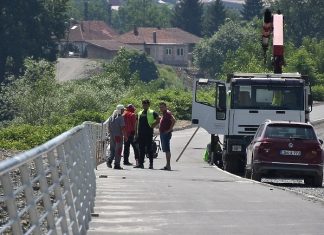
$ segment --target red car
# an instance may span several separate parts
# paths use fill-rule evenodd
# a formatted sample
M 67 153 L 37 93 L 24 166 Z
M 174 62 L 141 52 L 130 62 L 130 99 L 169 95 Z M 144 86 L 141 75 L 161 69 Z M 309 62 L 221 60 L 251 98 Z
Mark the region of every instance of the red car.
M 245 172 L 245 176 L 259 182 L 263 176 L 272 177 L 297 178 L 303 178 L 306 185 L 317 187 L 322 187 L 323 179 L 323 164 L 324 154 L 321 146 L 324 142 L 318 139 L 311 124 L 295 122 L 279 121 L 271 121 L 267 120 L 262 124 L 259 127 L 252 141 L 246 150 L 247 152 L 247 156 Z

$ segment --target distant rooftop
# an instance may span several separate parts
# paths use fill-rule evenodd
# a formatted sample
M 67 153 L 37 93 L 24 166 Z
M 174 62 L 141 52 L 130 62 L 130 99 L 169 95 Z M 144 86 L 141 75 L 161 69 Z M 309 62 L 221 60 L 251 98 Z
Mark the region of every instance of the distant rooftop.
M 103 21 L 77 21 L 79 22 L 75 22 L 70 26 L 69 37 L 69 41 L 76 41 L 95 40 L 104 40 L 111 39 L 117 36 L 118 34 L 110 27 Z
M 200 41 L 201 38 L 194 35 L 179 28 L 164 28 L 144 27 L 139 27 L 134 30 L 130 31 L 119 36 L 116 40 L 124 43 L 131 44 L 142 44 L 144 43 L 149 44 L 153 43 L 168 44 L 194 44 Z M 154 42 L 154 37 L 156 38 L 156 42 Z M 155 36 L 152 35 L 155 34 Z

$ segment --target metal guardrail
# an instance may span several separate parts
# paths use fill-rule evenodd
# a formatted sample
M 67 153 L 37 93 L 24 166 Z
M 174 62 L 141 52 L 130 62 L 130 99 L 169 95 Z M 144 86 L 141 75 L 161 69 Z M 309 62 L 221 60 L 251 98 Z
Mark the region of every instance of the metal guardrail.
M 94 171 L 97 165 L 104 161 L 105 146 L 103 136 L 104 125 L 88 122 L 86 122 L 81 125 L 74 128 L 60 135 L 40 146 L 0 162 L 0 234 L 36 234 L 86 234 L 93 211 L 96 191 L 96 179 Z

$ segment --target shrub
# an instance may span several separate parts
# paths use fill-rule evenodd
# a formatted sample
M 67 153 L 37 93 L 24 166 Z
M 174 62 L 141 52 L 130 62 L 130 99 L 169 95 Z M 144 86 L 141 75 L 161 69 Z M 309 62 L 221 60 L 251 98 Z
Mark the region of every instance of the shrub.
M 0 130 L 0 148 L 8 149 L 23 150 L 29 149 L 42 144 L 72 127 L 68 125 L 51 125 L 33 126 L 28 124 L 24 124 L 19 126 L 15 125 Z
M 312 90 L 313 99 L 317 101 L 324 101 L 324 86 L 322 85 L 316 85 L 318 86 L 314 86 L 313 85 Z

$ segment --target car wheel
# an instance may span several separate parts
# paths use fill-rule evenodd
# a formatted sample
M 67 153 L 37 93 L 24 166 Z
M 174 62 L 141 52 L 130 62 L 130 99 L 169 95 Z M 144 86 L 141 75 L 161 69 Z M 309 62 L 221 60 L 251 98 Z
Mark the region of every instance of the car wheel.
M 323 181 L 323 175 L 317 175 L 313 177 L 313 186 L 316 187 L 322 187 Z
M 314 176 L 308 176 L 304 178 L 304 182 L 307 186 L 316 187 L 322 187 L 323 181 L 323 175 L 316 175 Z
M 251 177 L 251 179 L 256 181 L 261 182 L 262 176 L 259 172 L 258 174 L 253 166 L 252 168 Z

